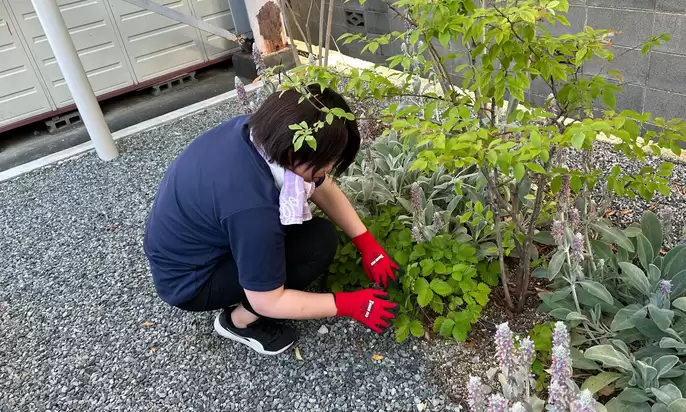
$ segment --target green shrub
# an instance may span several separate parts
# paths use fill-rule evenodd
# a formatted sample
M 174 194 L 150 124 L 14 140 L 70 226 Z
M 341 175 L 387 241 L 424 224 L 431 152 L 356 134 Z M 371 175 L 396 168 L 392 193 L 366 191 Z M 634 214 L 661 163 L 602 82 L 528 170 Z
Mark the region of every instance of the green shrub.
M 403 270 L 404 274 L 399 278 L 399 284 L 389 287 L 389 298 L 399 304 L 400 311 L 395 323 L 397 340 L 402 342 L 411 334 L 418 337 L 424 336 L 424 325 L 429 321 L 433 322 L 433 329 L 442 336 L 464 341 L 473 324 L 479 317 L 483 307 L 487 304 L 491 286 L 497 285 L 498 279 L 497 265 L 477 259 L 477 250 L 471 242 L 459 242 L 454 237 L 443 234 L 435 236 L 429 241 L 417 243 L 412 239 L 411 230 L 396 218 L 400 211 L 399 207 L 388 206 L 380 208 L 379 216 L 363 219 L 369 229 Z M 341 235 L 342 242 L 330 270 L 328 285 L 333 291 L 348 290 L 368 285 L 368 280 L 359 263 L 358 252 L 346 236 Z

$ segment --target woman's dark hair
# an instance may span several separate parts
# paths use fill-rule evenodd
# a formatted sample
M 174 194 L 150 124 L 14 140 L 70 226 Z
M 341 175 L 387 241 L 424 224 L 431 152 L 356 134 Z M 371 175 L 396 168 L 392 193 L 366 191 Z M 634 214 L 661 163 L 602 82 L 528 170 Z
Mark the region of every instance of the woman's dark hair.
M 307 88 L 312 95 L 309 99 L 298 102 L 302 95 L 297 90 L 278 91 L 269 96 L 261 106 L 250 118 L 248 123 L 255 143 L 261 146 L 268 158 L 283 167 L 296 167 L 303 164 L 310 164 L 316 171 L 334 163 L 334 174 L 339 175 L 348 168 L 355 158 L 360 146 L 360 135 L 356 121 L 335 117 L 330 125 L 325 122 L 326 115 L 320 108 L 325 107 L 329 109 L 339 108 L 350 114 L 351 109 L 341 95 L 329 88 L 322 89 L 319 85 L 312 85 Z M 313 150 L 305 141 L 298 151 L 294 151 L 293 138 L 295 132 L 288 126 L 305 121 L 310 128 L 319 120 L 324 121 L 324 127 L 314 133 L 317 149 Z

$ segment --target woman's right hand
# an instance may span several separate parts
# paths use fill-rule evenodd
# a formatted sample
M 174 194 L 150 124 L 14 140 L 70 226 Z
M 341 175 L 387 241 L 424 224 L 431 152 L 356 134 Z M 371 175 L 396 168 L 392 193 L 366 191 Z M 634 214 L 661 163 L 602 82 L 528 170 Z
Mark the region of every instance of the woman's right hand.
M 352 318 L 364 324 L 374 331 L 380 333 L 390 326 L 389 321 L 395 318 L 395 312 L 397 305 L 389 301 L 387 293 L 376 289 L 365 289 L 353 292 L 340 292 L 334 293 L 334 297 L 337 310 L 336 316 L 342 317 L 343 316 Z

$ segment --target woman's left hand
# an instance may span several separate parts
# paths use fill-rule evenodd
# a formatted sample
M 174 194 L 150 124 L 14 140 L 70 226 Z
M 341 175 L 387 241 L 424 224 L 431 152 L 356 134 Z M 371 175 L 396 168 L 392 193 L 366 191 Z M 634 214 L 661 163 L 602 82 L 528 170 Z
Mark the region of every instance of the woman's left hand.
M 352 239 L 353 243 L 361 253 L 363 267 L 370 281 L 375 283 L 386 289 L 390 281 L 387 279 L 397 280 L 394 270 L 399 269 L 398 265 L 394 262 L 391 259 L 368 230 L 362 234 Z

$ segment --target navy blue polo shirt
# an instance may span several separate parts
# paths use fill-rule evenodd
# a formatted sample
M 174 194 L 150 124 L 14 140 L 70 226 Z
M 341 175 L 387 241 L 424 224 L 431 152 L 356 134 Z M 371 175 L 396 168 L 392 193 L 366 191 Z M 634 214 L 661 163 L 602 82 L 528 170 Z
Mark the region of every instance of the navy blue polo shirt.
M 212 274 L 213 267 L 219 259 L 231 257 L 236 261 L 240 285 L 245 289 L 255 291 L 270 291 L 285 284 L 285 231 L 280 222 L 278 202 L 279 193 L 268 166 L 250 142 L 248 123 L 249 116 L 240 116 L 223 123 L 199 136 L 174 160 L 162 180 L 147 221 L 144 243 L 144 249 L 148 258 L 155 286 L 161 299 L 174 306 L 190 301 Z

